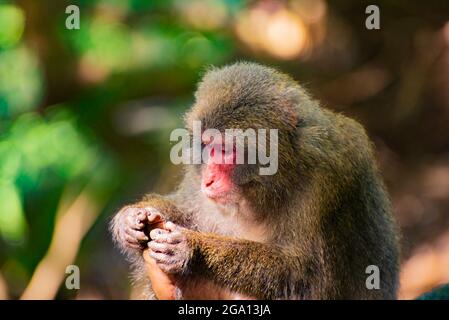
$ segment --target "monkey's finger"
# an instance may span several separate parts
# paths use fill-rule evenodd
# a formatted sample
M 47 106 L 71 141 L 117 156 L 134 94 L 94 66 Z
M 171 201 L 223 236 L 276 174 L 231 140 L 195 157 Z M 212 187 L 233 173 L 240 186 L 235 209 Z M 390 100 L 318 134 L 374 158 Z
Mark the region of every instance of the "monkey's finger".
M 137 214 L 137 218 L 141 223 L 146 220 L 148 216 L 148 212 L 146 211 L 142 211 Z
M 162 243 L 175 244 L 182 242 L 185 238 L 183 234 L 179 232 L 168 232 L 166 233 L 162 233 L 157 235 L 153 238 L 152 236 L 152 238 L 154 241 Z
M 169 262 L 169 258 L 166 254 L 158 252 L 156 252 L 150 249 L 149 254 L 157 263 L 167 263 Z
M 139 223 L 135 222 L 137 223 L 129 224 L 129 228 L 135 230 L 139 231 L 143 229 L 145 225 L 144 223 Z
M 124 214 L 128 217 L 135 217 L 143 213 L 145 213 L 145 209 L 136 207 L 128 207 L 124 210 Z
M 169 244 L 164 244 L 153 241 L 148 242 L 148 246 L 152 251 L 157 252 L 164 253 L 169 255 L 173 255 L 175 247 Z
M 165 225 L 166 230 L 168 230 L 172 232 L 178 229 L 180 229 L 180 227 L 172 222 L 170 221 L 168 221 Z
M 151 224 L 163 221 L 162 215 L 156 210 L 150 210 L 148 215 L 147 218 L 148 222 Z
M 123 237 L 125 240 L 127 242 L 131 244 L 139 244 L 138 240 L 126 233 L 123 236 Z
M 163 235 L 163 234 L 167 234 L 169 231 L 162 229 L 158 228 L 154 228 L 156 229 L 151 230 L 149 235 L 152 240 L 154 240 L 159 237 Z
M 143 228 L 144 226 L 143 222 L 139 219 L 138 215 L 132 214 L 131 214 L 126 217 L 126 224 L 133 228 L 137 230 Z
M 126 234 L 125 233 L 124 238 L 128 245 L 133 247 L 140 248 L 141 248 L 141 245 L 137 240 L 130 236 Z
M 148 215 L 161 216 L 162 216 L 161 212 L 157 209 L 153 207 L 146 207 L 145 210 L 147 211 Z
M 149 239 L 145 234 L 145 233 L 141 231 L 137 231 L 132 229 L 126 229 L 126 231 L 125 231 L 127 235 L 131 236 L 131 237 L 140 241 L 148 241 Z

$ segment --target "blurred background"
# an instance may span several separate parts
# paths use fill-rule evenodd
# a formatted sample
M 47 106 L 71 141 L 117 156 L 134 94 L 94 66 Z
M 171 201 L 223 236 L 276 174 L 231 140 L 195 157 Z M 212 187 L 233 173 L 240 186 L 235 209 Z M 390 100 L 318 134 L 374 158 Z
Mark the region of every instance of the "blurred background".
M 439 284 L 449 282 L 449 1 L 340 1 L 312 0 L 281 1 L 205 0 L 90 0 L 70 1 L 32 0 L 0 1 L 0 299 L 34 298 L 57 299 L 125 299 L 137 296 L 130 287 L 126 261 L 113 246 L 107 229 L 110 217 L 122 205 L 139 199 L 146 191 L 170 192 L 179 180 L 180 172 L 169 160 L 169 132 L 182 126 L 181 116 L 192 103 L 195 84 L 208 66 L 225 64 L 240 60 L 254 61 L 274 66 L 290 74 L 326 106 L 357 119 L 366 127 L 376 146 L 379 163 L 391 195 L 395 214 L 402 230 L 401 298 L 410 299 Z M 78 265 L 81 273 L 81 290 L 69 290 L 64 286 L 66 265 Z M 365 9 L 371 3 L 380 7 L 380 30 L 367 30 Z M 80 30 L 66 29 L 66 7 L 71 4 L 80 6 Z

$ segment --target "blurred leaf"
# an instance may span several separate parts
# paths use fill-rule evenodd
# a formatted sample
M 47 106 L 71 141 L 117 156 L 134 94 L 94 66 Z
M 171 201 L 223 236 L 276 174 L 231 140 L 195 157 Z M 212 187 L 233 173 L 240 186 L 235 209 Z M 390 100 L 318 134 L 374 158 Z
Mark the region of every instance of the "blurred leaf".
M 177 40 L 180 44 L 179 55 L 179 62 L 191 68 L 196 69 L 200 68 L 205 65 L 212 64 L 219 64 L 225 61 L 232 53 L 233 49 L 231 41 L 219 36 L 212 34 L 205 35 L 196 33 L 190 33 L 184 35 Z
M 0 48 L 5 48 L 10 47 L 16 44 L 20 39 L 23 33 L 25 24 L 25 20 L 24 15 L 21 9 L 16 6 L 5 4 L 0 4 Z
M 0 144 L 0 181 L 7 182 L 14 182 L 19 170 L 20 166 L 20 155 L 18 151 L 10 141 L 2 141 Z
M 37 61 L 33 54 L 26 47 L 18 47 L 20 48 L 6 50 L 0 53 L 0 118 L 7 118 L 32 109 L 38 105 L 42 96 L 43 88 L 41 71 Z
M 116 163 L 111 159 L 106 157 L 102 157 L 98 159 L 97 164 L 93 167 L 94 175 L 91 175 L 91 178 L 89 182 L 89 190 L 92 196 L 99 202 L 103 202 L 110 197 L 111 194 L 119 185 L 120 178 L 118 174 L 114 174 L 117 170 Z
M 18 242 L 23 239 L 26 228 L 26 224 L 21 201 L 18 190 L 14 184 L 8 182 L 4 183 L 0 183 L 0 232 L 6 241 L 11 242 Z
M 43 174 L 45 170 L 50 170 L 57 174 L 61 179 L 72 179 L 87 172 L 94 161 L 95 153 L 77 127 L 69 113 L 59 112 L 46 119 L 44 119 L 34 114 L 26 114 L 17 119 L 11 129 L 9 138 L 20 154 L 22 158 L 22 166 L 20 172 L 22 178 L 33 184 L 38 183 L 39 176 Z M 65 114 L 60 117 L 59 113 Z
M 132 38 L 132 46 L 134 50 L 134 59 L 133 57 L 134 66 L 139 67 L 169 67 L 175 64 L 177 56 L 177 47 L 174 39 L 180 32 L 174 28 L 157 26 L 151 27 L 145 26 L 141 28 L 137 28 Z
M 0 144 L 0 181 L 16 182 L 21 189 L 31 190 L 40 187 L 43 178 L 51 174 L 52 180 L 62 182 L 90 175 L 90 173 L 99 156 L 99 152 L 85 136 L 77 125 L 73 115 L 60 106 L 58 110 L 45 118 L 33 113 L 29 113 L 22 115 L 14 121 L 10 128 L 4 135 Z
M 94 65 L 98 65 L 112 71 L 126 69 L 132 60 L 130 58 L 131 52 L 128 47 L 131 41 L 130 36 L 130 30 L 123 24 L 117 22 L 98 19 L 93 21 L 86 21 L 82 22 L 83 27 L 77 33 L 68 33 L 67 35 L 74 46 L 75 50 L 79 52 L 88 62 Z
M 150 1 L 132 0 L 127 0 L 130 4 L 130 8 L 136 12 L 141 12 L 144 10 L 165 9 L 170 8 L 172 5 L 173 0 L 154 0 Z

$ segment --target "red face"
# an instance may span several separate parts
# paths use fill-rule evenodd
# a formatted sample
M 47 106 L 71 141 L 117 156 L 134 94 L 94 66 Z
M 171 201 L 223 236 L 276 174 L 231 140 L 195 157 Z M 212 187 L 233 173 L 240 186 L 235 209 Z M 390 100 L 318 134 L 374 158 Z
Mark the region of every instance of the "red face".
M 208 154 L 208 158 L 206 163 L 203 168 L 202 173 L 201 190 L 207 197 L 221 204 L 229 203 L 235 201 L 235 197 L 237 189 L 231 178 L 232 171 L 234 170 L 235 166 L 236 155 L 235 148 L 231 148 L 227 151 L 224 146 L 215 146 L 211 144 L 207 144 L 205 149 Z

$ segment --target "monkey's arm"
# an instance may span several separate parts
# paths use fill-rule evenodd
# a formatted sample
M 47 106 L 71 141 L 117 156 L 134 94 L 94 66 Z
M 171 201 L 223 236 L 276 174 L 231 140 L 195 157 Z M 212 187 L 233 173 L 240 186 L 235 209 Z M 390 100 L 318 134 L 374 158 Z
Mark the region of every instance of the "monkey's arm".
M 236 239 L 210 234 L 189 231 L 188 238 L 193 250 L 192 263 L 192 268 L 204 272 L 205 276 L 217 283 L 236 291 L 263 299 L 279 299 L 291 297 L 299 288 L 294 286 L 302 286 L 301 279 L 297 279 L 303 267 L 299 256 L 282 247 L 252 241 Z
M 150 236 L 154 240 L 149 243 L 150 255 L 155 259 L 162 270 L 168 273 L 181 275 L 187 278 L 191 275 L 203 277 L 214 282 L 218 285 L 243 294 L 261 299 L 274 299 L 299 298 L 298 292 L 303 292 L 304 286 L 301 277 L 305 269 L 305 262 L 294 251 L 280 246 L 220 236 L 215 234 L 198 232 L 174 226 L 169 222 L 166 227 L 171 232 L 165 232 L 155 229 Z

